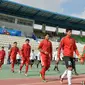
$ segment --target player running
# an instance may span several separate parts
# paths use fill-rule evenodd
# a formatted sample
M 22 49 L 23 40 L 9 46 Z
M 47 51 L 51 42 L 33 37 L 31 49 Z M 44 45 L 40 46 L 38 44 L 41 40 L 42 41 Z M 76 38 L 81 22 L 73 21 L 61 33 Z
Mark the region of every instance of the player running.
M 22 67 L 25 65 L 26 66 L 25 71 L 25 76 L 27 76 L 28 68 L 30 60 L 30 58 L 31 46 L 29 45 L 29 41 L 31 40 L 27 39 L 25 40 L 25 44 L 23 44 L 21 51 L 20 55 L 21 53 L 21 60 L 20 69 L 19 73 L 21 73 Z
M 75 52 L 77 55 L 78 56 L 80 57 L 80 55 L 77 49 L 76 43 L 74 39 L 71 37 L 72 33 L 72 29 L 66 29 L 66 36 L 62 38 L 61 42 L 60 40 L 60 45 L 58 51 L 58 58 L 57 62 L 59 62 L 60 58 L 61 48 L 63 51 L 63 55 L 64 55 L 63 59 L 65 63 L 66 67 L 67 68 L 63 74 L 60 79 L 61 83 L 63 82 L 63 79 L 66 74 L 67 74 L 68 84 L 68 85 L 72 85 L 71 79 L 72 77 L 72 70 L 74 65 L 73 62 L 73 53 Z
M 11 70 L 14 74 L 14 65 L 16 62 L 16 56 L 19 51 L 19 48 L 17 46 L 17 42 L 14 42 L 13 45 L 13 47 L 11 47 L 9 54 L 11 65 Z
M 51 60 L 52 60 L 52 44 L 49 39 L 49 35 L 47 33 L 45 36 L 45 39 L 41 41 L 38 48 L 41 54 L 41 60 L 42 68 L 40 72 L 41 77 L 44 82 L 46 82 L 45 77 L 45 72 L 49 69 Z

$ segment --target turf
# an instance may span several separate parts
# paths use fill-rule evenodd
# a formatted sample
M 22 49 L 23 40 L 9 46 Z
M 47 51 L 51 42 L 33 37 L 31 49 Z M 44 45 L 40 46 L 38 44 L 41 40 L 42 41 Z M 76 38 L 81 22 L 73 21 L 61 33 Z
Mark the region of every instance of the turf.
M 21 74 L 19 74 L 18 70 L 19 72 L 19 66 L 17 65 L 15 65 L 15 73 L 12 73 L 10 69 L 10 65 L 3 65 L 2 70 L 0 70 L 0 79 L 4 79 L 17 78 L 24 78 L 35 77 L 39 77 L 39 72 L 41 69 L 41 67 L 40 67 L 37 69 L 35 64 L 32 69 L 29 68 L 28 76 L 27 77 L 24 75 L 24 71 L 25 67 L 23 69 Z M 57 76 L 61 75 L 64 71 L 65 70 L 65 66 L 63 65 L 59 65 L 59 68 L 60 72 L 54 71 L 53 70 L 54 65 L 51 65 L 50 69 L 48 69 L 50 70 L 46 72 L 46 75 L 53 76 L 51 75 L 56 76 Z M 85 65 L 78 65 L 80 64 L 76 65 L 77 69 L 77 72 L 80 74 L 84 74 L 85 72 Z

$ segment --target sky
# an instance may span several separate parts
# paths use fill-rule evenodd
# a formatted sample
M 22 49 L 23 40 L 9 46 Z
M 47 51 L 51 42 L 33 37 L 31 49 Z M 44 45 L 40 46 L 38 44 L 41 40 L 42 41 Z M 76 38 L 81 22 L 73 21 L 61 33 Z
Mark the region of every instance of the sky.
M 76 17 L 83 18 L 85 19 L 85 0 L 9 0 L 12 1 L 17 2 L 23 4 L 34 7 L 46 10 L 53 12 L 54 12 L 62 14 Z

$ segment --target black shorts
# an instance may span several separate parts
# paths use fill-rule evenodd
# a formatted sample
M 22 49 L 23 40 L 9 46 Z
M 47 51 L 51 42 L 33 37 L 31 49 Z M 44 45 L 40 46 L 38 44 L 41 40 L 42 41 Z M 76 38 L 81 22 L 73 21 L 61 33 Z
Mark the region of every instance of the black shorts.
M 34 64 L 34 60 L 30 60 L 30 64 L 33 65 Z
M 66 68 L 70 67 L 74 68 L 74 59 L 70 57 L 66 56 L 64 56 L 63 59 L 65 63 L 66 67 Z

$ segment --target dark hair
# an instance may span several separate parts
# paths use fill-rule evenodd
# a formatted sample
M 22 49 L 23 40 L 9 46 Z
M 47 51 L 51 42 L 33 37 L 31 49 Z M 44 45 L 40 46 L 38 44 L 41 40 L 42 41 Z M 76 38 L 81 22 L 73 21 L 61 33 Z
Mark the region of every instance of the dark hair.
M 4 49 L 4 46 L 1 47 Z
M 65 32 L 72 31 L 72 30 L 73 29 L 69 28 L 65 30 L 67 31 Z
M 45 33 L 44 36 L 49 35 L 48 33 Z
M 29 42 L 31 40 L 28 39 L 24 40 Z
M 31 50 L 34 51 L 34 49 Z
M 12 43 L 15 44 L 17 44 L 17 42 Z

